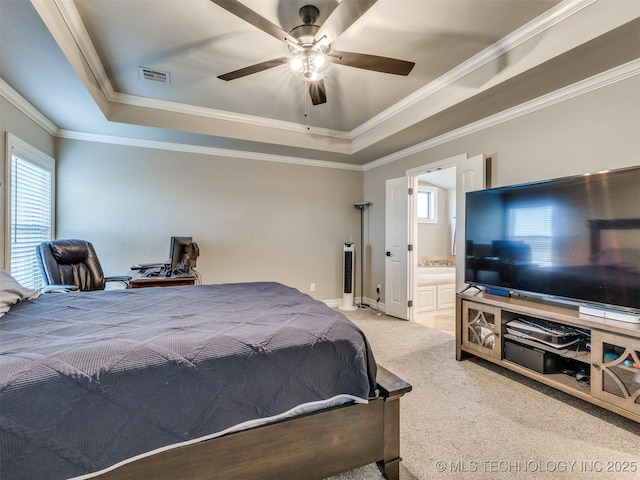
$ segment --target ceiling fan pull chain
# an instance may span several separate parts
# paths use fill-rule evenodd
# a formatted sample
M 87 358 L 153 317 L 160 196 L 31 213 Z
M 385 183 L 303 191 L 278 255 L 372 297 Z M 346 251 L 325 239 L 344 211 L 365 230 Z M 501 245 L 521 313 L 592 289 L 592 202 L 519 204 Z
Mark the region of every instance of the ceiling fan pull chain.
M 310 131 L 310 108 L 309 101 L 310 103 L 310 98 L 308 94 L 309 85 L 309 81 L 305 80 L 303 83 L 303 90 L 302 94 L 304 99 L 304 114 L 307 133 Z

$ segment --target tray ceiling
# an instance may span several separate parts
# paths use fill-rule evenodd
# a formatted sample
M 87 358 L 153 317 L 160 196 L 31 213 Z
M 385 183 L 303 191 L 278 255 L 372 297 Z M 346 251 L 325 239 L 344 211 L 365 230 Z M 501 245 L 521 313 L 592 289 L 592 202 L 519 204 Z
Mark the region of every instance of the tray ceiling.
M 496 95 L 502 85 L 519 76 L 524 86 L 535 71 L 543 93 L 563 86 L 562 81 L 542 73 L 546 64 L 640 15 L 631 1 L 618 13 L 594 28 L 587 16 L 600 14 L 597 2 L 544 0 L 463 0 L 453 1 L 417 0 L 380 0 L 333 42 L 333 49 L 397 58 L 417 63 L 407 78 L 334 64 L 325 80 L 328 102 L 317 106 L 311 105 L 305 84 L 284 65 L 228 82 L 218 79 L 217 75 L 288 54 L 287 46 L 208 0 L 167 0 L 152 2 L 141 0 L 22 0 L 17 2 L 1 0 L 1 37 L 0 76 L 63 130 L 169 141 L 357 164 L 367 163 L 398 149 L 409 147 L 431 136 L 426 122 L 443 114 L 442 125 L 462 127 L 481 115 L 492 115 L 500 103 L 483 105 L 483 95 Z M 338 5 L 336 0 L 242 0 L 243 4 L 286 31 L 300 24 L 299 7 L 311 3 L 319 8 L 321 25 Z M 167 74 L 167 83 L 145 79 L 139 67 Z M 527 92 L 513 92 L 505 107 L 531 99 Z M 472 101 L 473 119 L 454 107 Z

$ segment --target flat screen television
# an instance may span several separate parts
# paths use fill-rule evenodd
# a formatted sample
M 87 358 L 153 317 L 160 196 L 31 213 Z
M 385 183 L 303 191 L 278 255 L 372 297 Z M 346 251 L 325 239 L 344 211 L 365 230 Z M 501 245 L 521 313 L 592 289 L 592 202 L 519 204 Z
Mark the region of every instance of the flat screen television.
M 465 282 L 474 286 L 481 286 L 500 293 L 508 292 L 592 307 L 640 313 L 640 166 L 623 169 L 471 192 L 466 194 L 466 237 Z

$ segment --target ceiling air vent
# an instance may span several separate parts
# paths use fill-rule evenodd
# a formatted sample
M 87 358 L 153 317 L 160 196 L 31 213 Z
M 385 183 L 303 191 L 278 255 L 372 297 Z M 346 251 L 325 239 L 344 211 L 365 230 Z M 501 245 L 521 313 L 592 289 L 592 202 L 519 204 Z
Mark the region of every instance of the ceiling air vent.
M 145 67 L 138 67 L 139 75 L 140 79 L 143 80 L 158 82 L 159 83 L 170 84 L 170 75 L 168 72 L 164 72 L 157 70 Z

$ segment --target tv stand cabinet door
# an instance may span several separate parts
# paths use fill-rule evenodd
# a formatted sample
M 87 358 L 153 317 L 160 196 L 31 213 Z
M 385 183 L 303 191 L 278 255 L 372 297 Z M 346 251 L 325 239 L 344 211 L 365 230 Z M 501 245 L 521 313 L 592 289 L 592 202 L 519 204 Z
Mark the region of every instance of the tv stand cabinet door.
M 471 351 L 483 354 L 496 359 L 501 359 L 501 330 L 500 309 L 490 306 L 466 300 L 462 302 L 462 327 L 463 347 Z
M 638 339 L 610 333 L 593 330 L 591 340 L 592 346 L 591 359 L 592 363 L 591 374 L 592 395 L 595 397 L 640 416 L 640 345 Z

